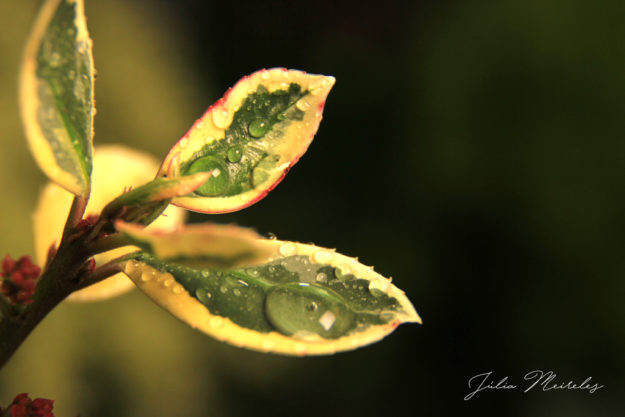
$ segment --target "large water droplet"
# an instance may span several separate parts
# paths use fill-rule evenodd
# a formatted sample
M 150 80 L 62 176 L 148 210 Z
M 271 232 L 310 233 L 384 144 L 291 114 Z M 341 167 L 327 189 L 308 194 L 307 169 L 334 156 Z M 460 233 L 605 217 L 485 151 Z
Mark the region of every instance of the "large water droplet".
M 238 162 L 241 160 L 242 154 L 242 149 L 239 147 L 234 146 L 236 147 L 233 147 L 229 148 L 226 155 L 229 162 L 234 163 Z
M 216 196 L 222 194 L 227 188 L 229 184 L 229 175 L 224 163 L 220 160 L 211 156 L 205 156 L 194 161 L 184 174 L 189 175 L 201 172 L 211 172 L 212 174 L 210 178 L 201 186 L 195 190 L 195 193 L 204 196 Z
M 337 338 L 348 332 L 355 325 L 355 315 L 338 295 L 324 288 L 300 283 L 287 283 L 274 288 L 268 294 L 265 304 L 265 310 L 268 320 L 275 329 L 284 334 L 293 336 L 314 334 L 326 338 Z
M 250 123 L 248 127 L 248 130 L 251 136 L 255 138 L 259 138 L 265 135 L 269 128 L 269 124 L 267 120 L 263 119 L 256 119 Z

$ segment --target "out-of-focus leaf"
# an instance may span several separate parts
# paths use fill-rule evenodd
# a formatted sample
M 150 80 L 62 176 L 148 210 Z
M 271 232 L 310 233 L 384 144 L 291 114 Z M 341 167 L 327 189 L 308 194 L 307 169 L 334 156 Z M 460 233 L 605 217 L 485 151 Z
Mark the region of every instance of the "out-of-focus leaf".
M 326 98 L 335 81 L 334 77 L 308 74 L 301 71 L 282 69 L 260 70 L 242 79 L 208 110 L 176 144 L 167 155 L 158 174 L 162 176 L 173 177 L 201 172 L 211 172 L 212 176 L 206 183 L 187 196 L 175 198 L 172 203 L 191 210 L 207 213 L 221 213 L 239 210 L 258 201 L 276 186 L 307 149 L 318 128 Z
M 140 245 L 148 250 L 130 255 L 123 265 L 125 273 L 155 302 L 192 327 L 223 341 L 242 347 L 262 351 L 293 355 L 319 355 L 354 349 L 378 341 L 404 322 L 422 322 L 414 308 L 403 292 L 394 286 L 390 281 L 356 260 L 330 250 L 311 245 L 254 238 L 254 248 L 261 247 L 265 252 L 262 262 L 239 267 L 211 267 L 207 261 L 216 258 L 209 249 L 203 254 L 199 246 L 191 253 L 186 254 L 181 251 L 166 252 L 154 245 Z M 164 233 L 158 245 L 163 246 L 167 238 Z M 126 225 L 120 230 L 137 228 Z
M 20 86 L 21 111 L 26 134 L 31 151 L 40 167 L 51 180 L 76 195 L 89 193 L 92 164 L 92 148 L 94 105 L 93 94 L 94 73 L 91 42 L 87 30 L 82 0 L 46 0 L 43 5 L 32 30 L 22 62 Z
M 158 168 L 158 161 L 154 156 L 119 145 L 108 145 L 95 148 L 93 176 L 93 188 L 86 210 L 86 215 L 98 215 L 105 205 L 128 188 L 143 184 L 151 179 Z M 34 239 L 36 260 L 40 265 L 45 264 L 47 252 L 51 245 L 59 243 L 65 221 L 72 202 L 72 194 L 52 182 L 42 190 L 33 218 Z M 132 282 L 122 274 L 118 274 L 103 281 L 71 294 L 69 299 L 75 301 L 94 301 L 111 297 L 134 288 Z M 147 229 L 173 230 L 183 223 L 186 211 L 170 205 Z M 124 247 L 94 256 L 98 267 L 114 258 L 138 250 L 133 247 Z

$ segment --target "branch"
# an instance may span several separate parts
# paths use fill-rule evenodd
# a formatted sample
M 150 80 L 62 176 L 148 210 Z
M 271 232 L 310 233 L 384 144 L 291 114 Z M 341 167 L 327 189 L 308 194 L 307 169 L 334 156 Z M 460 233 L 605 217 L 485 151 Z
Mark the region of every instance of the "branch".
M 83 279 L 76 290 L 79 290 L 99 282 L 122 271 L 121 268 L 117 262 L 120 258 L 117 258 L 97 268 Z
M 87 245 L 87 253 L 91 256 L 101 253 L 109 251 L 121 247 L 128 246 L 132 244 L 124 234 L 116 233 L 96 240 Z
M 74 230 L 82 218 L 85 212 L 86 207 L 88 200 L 88 194 L 85 196 L 74 196 L 73 202 L 65 224 L 62 240 L 65 240 Z

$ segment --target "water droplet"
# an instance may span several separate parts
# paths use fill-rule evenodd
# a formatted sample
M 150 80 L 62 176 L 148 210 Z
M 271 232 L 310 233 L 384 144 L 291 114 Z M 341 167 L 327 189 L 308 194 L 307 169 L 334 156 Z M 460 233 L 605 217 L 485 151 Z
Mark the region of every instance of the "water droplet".
M 147 282 L 153 280 L 156 275 L 156 272 L 153 270 L 146 270 L 141 274 L 141 278 L 140 278 L 142 282 Z
M 380 294 L 375 292 L 387 293 L 391 284 L 388 281 L 380 279 L 375 279 L 370 282 L 368 287 L 370 292 L 374 295 L 378 295 Z
M 61 55 L 57 52 L 55 51 L 51 53 L 49 57 L 49 61 L 48 61 L 51 67 L 55 68 L 61 65 Z
M 269 240 L 276 240 L 277 238 L 277 236 L 273 233 L 269 232 L 265 234 L 265 238 Z
M 195 190 L 195 193 L 203 196 L 215 196 L 220 195 L 228 188 L 229 182 L 229 176 L 224 164 L 218 159 L 212 156 L 205 156 L 194 161 L 186 171 L 185 175 L 189 175 L 201 172 L 211 172 L 212 176 L 201 186 Z
M 222 317 L 212 317 L 209 322 L 209 325 L 214 328 L 218 328 L 222 326 L 224 321 Z
M 136 261 L 128 261 L 125 266 L 124 271 L 127 275 L 132 276 L 136 270 L 138 265 Z
M 321 272 L 316 275 L 316 281 L 322 283 L 328 282 L 327 281 L 327 276 L 325 273 Z
M 334 80 L 335 81 L 333 77 L 322 77 L 321 79 L 314 82 L 309 86 L 309 92 L 313 95 L 317 95 L 323 91 L 326 91 L 334 84 Z
M 234 288 L 233 293 L 235 296 L 239 296 L 241 295 L 241 291 L 239 289 L 235 289 Z
M 269 128 L 269 124 L 267 120 L 263 119 L 255 119 L 248 125 L 248 130 L 251 136 L 255 138 L 259 138 L 265 135 Z
M 238 162 L 241 160 L 242 154 L 242 149 L 239 147 L 231 147 L 227 152 L 227 158 L 229 162 L 234 163 Z
M 291 242 L 289 242 L 282 245 L 281 245 L 279 250 L 281 255 L 286 257 L 295 255 L 297 252 L 297 248 L 295 244 Z
M 172 286 L 175 282 L 174 278 L 167 276 L 162 282 L 163 287 L 168 288 Z
M 254 277 L 258 277 L 260 273 L 259 272 L 257 269 L 248 269 L 247 271 L 250 276 Z
M 205 270 L 201 272 L 202 277 L 207 278 L 208 278 L 210 274 L 209 271 Z
M 184 289 L 183 285 L 177 284 L 172 287 L 172 293 L 176 294 L 180 294 L 183 293 Z
M 345 280 L 348 274 L 349 275 L 350 274 L 350 270 L 345 266 L 339 266 L 334 269 L 334 271 L 335 277 L 340 280 Z
M 261 73 L 261 78 L 265 80 L 269 79 L 269 75 L 270 76 L 268 71 L 264 70 Z
M 212 299 L 212 294 L 204 288 L 197 288 L 195 292 L 195 296 L 202 304 L 207 305 L 209 304 L 211 297 Z
M 302 98 L 298 101 L 297 101 L 296 105 L 297 109 L 302 110 L 300 111 L 305 111 L 309 109 L 310 109 L 310 104 L 307 100 Z
M 273 288 L 267 296 L 265 303 L 265 310 L 268 321 L 278 331 L 284 334 L 299 337 L 317 335 L 327 338 L 337 338 L 348 332 L 355 324 L 355 316 L 352 310 L 348 308 L 344 300 L 334 293 L 322 287 L 300 283 L 288 283 Z M 327 328 L 329 320 L 328 312 L 332 314 L 336 320 Z M 321 321 L 323 315 L 327 316 Z
M 323 264 L 327 263 L 331 261 L 333 257 L 332 253 L 327 251 L 319 250 L 312 255 L 312 260 L 317 263 L 322 264 Z
M 215 138 L 211 136 L 206 136 L 208 137 L 204 138 L 204 144 L 206 145 L 212 143 L 215 139 Z
M 212 116 L 213 122 L 215 126 L 221 129 L 226 129 L 230 125 L 231 121 L 229 117 L 229 113 L 228 110 L 222 107 L 223 108 L 217 108 L 212 111 Z
M 203 120 L 201 121 L 200 121 L 196 124 L 196 128 L 201 129 L 203 129 L 205 125 Z
M 283 112 L 284 113 L 280 113 L 277 115 L 277 119 L 280 121 L 282 121 L 286 119 L 287 118 L 285 113 Z
M 252 183 L 255 187 L 259 187 L 265 183 L 271 176 L 276 170 L 277 162 L 275 158 L 271 156 L 267 156 L 260 161 L 254 168 L 252 172 Z
M 246 281 L 240 280 L 238 280 L 238 284 L 239 283 L 245 287 L 248 287 L 249 285 Z
M 184 148 L 188 145 L 189 141 L 189 139 L 185 137 L 180 140 L 178 144 L 180 148 Z

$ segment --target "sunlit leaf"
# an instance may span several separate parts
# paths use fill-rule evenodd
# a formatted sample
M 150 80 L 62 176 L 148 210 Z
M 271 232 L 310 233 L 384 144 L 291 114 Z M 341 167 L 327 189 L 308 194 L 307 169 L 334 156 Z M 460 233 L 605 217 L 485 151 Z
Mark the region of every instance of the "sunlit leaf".
M 242 79 L 203 115 L 169 152 L 160 169 L 159 175 L 173 177 L 201 172 L 211 172 L 212 176 L 206 183 L 187 196 L 175 198 L 172 203 L 191 210 L 208 213 L 218 213 L 235 211 L 248 206 L 259 200 L 275 187 L 308 148 L 318 128 L 326 98 L 335 81 L 334 77 L 308 74 L 296 70 L 273 69 L 259 71 Z
M 292 355 L 319 355 L 354 349 L 378 341 L 404 322 L 420 322 L 420 318 L 404 293 L 393 285 L 390 281 L 356 260 L 330 250 L 311 245 L 256 238 L 258 246 L 267 252 L 262 263 L 251 266 L 212 268 L 206 260 L 215 258 L 208 249 L 204 255 L 199 248 L 192 254 L 184 255 L 180 252 L 167 253 L 157 249 L 132 254 L 122 266 L 125 272 L 150 298 L 187 324 L 219 340 L 250 349 Z M 164 233 L 160 239 L 166 240 Z
M 93 189 L 86 210 L 86 216 L 99 214 L 104 206 L 127 189 L 150 181 L 158 168 L 158 160 L 151 155 L 118 145 L 107 145 L 95 148 L 93 176 Z M 59 243 L 65 221 L 72 202 L 72 194 L 52 182 L 42 190 L 33 218 L 35 253 L 37 264 L 45 265 L 46 255 L 51 245 Z M 108 298 L 127 291 L 135 286 L 122 274 L 118 274 L 103 281 L 71 294 L 69 299 L 75 301 L 93 301 Z M 183 223 L 186 211 L 174 206 L 169 206 L 162 215 L 151 224 L 148 229 L 173 230 Z M 95 256 L 97 267 L 115 258 L 137 250 L 134 246 L 117 249 Z
M 34 25 L 22 62 L 20 86 L 21 112 L 30 149 L 40 167 L 52 181 L 74 194 L 86 194 L 90 187 L 90 178 L 92 167 L 92 148 L 94 105 L 93 94 L 93 62 L 90 39 L 87 31 L 82 0 L 46 0 L 43 5 Z

